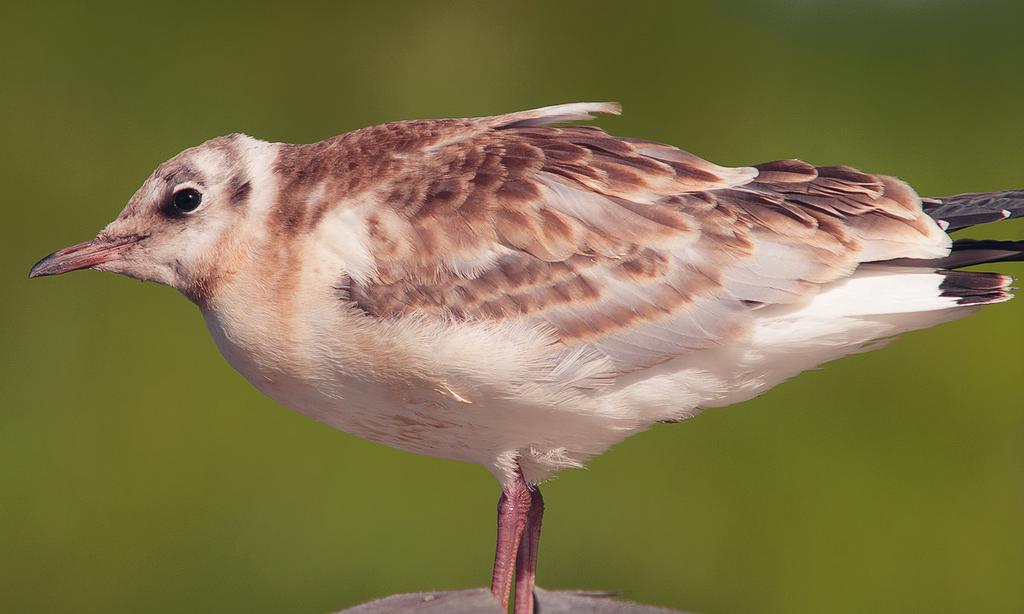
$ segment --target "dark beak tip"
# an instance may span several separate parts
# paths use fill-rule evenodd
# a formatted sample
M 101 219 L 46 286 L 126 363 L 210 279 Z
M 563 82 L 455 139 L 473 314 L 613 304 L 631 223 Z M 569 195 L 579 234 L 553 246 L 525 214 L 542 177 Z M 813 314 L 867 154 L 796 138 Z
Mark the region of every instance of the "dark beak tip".
M 29 279 L 45 276 L 52 274 L 51 272 L 47 270 L 53 255 L 51 254 L 41 259 L 32 266 L 28 274 Z
M 113 261 L 122 257 L 123 253 L 145 237 L 137 234 L 125 237 L 114 239 L 100 237 L 56 251 L 38 261 L 29 271 L 29 278 L 33 278 L 61 274 L 76 270 L 92 268 L 98 265 Z

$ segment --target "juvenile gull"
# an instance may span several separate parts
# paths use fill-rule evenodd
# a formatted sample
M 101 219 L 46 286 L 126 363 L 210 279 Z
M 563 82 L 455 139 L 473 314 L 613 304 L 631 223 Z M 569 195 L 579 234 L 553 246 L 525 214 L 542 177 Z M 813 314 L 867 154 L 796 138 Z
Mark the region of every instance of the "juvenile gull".
M 660 142 L 614 137 L 595 127 L 553 125 L 620 111 L 616 103 L 577 103 L 491 117 L 389 123 L 305 145 L 270 143 L 237 134 L 216 138 L 162 163 L 97 238 L 53 253 L 32 267 L 32 277 L 91 267 L 175 287 L 198 306 L 218 346 L 230 364 L 268 397 L 334 427 L 399 449 L 482 464 L 501 484 L 492 592 L 506 609 L 513 593 L 516 613 L 530 613 L 543 506 L 537 484 L 557 470 L 573 467 L 657 422 L 683 420 L 707 408 L 748 400 L 801 371 L 873 347 L 899 333 L 963 317 L 981 306 L 1010 299 L 1010 277 L 955 268 L 1024 258 L 1024 241 L 952 241 L 945 231 L 1024 214 L 1024 191 L 920 199 L 903 181 L 842 166 L 816 166 L 792 159 L 727 169 Z

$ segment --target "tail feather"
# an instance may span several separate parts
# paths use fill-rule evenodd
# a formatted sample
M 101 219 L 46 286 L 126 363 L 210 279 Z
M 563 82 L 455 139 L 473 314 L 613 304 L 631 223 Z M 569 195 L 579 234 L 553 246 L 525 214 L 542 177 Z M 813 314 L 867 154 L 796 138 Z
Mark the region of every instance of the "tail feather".
M 1003 302 L 1012 298 L 1011 288 L 1012 278 L 996 273 L 968 271 L 941 270 L 937 272 L 944 278 L 939 287 L 941 297 L 954 298 L 957 305 L 977 305 Z
M 976 193 L 967 193 L 958 195 L 923 199 L 923 206 L 926 214 L 945 226 L 945 230 L 950 232 L 980 224 L 1024 216 L 1024 190 L 1009 190 L 1011 191 Z
M 924 267 L 943 269 L 955 269 L 982 264 L 1006 262 L 1024 261 L 1024 241 L 1007 241 L 991 240 L 959 239 L 953 242 L 950 254 L 942 258 L 928 259 L 897 259 L 885 261 L 886 265 Z
M 964 239 L 959 239 L 953 242 L 951 253 L 948 258 L 956 262 L 951 266 L 947 264 L 947 268 L 955 268 L 979 264 L 1001 262 L 1024 261 L 1024 240 L 1011 241 Z

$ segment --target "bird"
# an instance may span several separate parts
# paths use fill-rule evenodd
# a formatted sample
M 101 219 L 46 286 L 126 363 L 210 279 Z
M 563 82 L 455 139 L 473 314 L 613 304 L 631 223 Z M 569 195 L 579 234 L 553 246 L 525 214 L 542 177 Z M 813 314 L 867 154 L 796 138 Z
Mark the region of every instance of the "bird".
M 618 103 L 572 103 L 495 116 L 383 123 L 309 144 L 271 143 L 238 133 L 218 137 L 171 157 L 148 177 L 117 217 L 93 239 L 49 254 L 30 269 L 31 278 L 93 268 L 174 287 L 197 306 L 221 353 L 255 388 L 281 404 L 341 430 L 394 448 L 483 465 L 501 485 L 491 591 L 502 607 L 523 614 L 535 611 L 533 594 L 544 505 L 538 484 L 559 470 L 581 467 L 593 456 L 659 422 L 676 422 L 754 397 L 797 374 L 844 356 L 881 347 L 898 334 L 950 321 L 1013 297 L 1010 276 L 962 269 L 971 265 L 1024 260 L 1024 241 L 951 239 L 954 230 L 1024 215 L 1024 189 L 923 199 L 896 177 L 787 159 L 740 167 L 723 167 L 675 147 L 646 139 L 616 137 L 587 122 L 599 114 L 620 114 Z

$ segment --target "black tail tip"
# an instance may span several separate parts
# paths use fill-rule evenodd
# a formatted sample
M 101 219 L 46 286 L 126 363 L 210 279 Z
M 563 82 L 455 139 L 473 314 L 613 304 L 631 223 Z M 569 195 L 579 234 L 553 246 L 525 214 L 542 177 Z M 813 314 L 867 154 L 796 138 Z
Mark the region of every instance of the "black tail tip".
M 940 286 L 941 297 L 957 298 L 957 305 L 980 305 L 1004 302 L 1013 298 L 1011 285 L 1013 281 L 1011 277 L 996 273 L 953 270 L 943 270 L 938 272 L 943 275 L 944 279 Z

